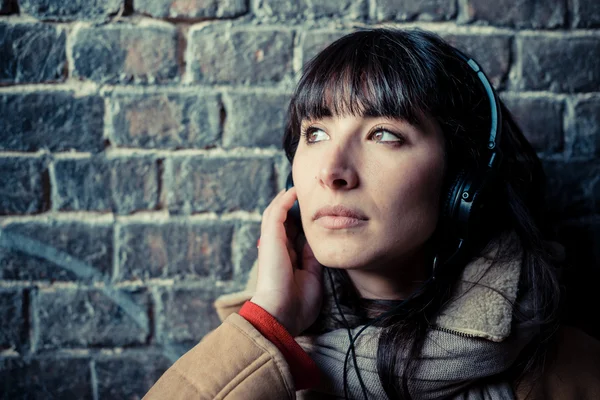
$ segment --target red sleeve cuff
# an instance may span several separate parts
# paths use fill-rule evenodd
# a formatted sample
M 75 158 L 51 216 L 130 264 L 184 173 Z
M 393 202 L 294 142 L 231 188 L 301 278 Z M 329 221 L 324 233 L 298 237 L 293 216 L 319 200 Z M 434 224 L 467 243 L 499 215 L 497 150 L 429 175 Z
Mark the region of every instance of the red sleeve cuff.
M 319 370 L 315 363 L 310 357 L 298 344 L 291 335 L 274 317 L 261 307 L 249 301 L 247 301 L 240 310 L 239 314 L 253 325 L 256 329 L 279 349 L 288 363 L 297 390 L 307 389 L 316 385 L 319 379 Z

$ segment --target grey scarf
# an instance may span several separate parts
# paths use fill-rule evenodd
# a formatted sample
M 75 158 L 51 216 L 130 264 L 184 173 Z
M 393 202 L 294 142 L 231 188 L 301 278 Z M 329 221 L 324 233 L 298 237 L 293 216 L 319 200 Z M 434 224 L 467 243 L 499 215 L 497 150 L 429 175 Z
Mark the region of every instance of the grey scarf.
M 435 327 L 428 332 L 414 378 L 408 382 L 410 391 L 416 399 L 435 399 L 444 398 L 477 400 L 482 399 L 499 400 L 515 398 L 511 382 L 504 381 L 497 377 L 511 366 L 524 347 L 538 332 L 537 326 L 533 321 L 517 323 L 513 321 L 513 305 L 516 301 L 520 312 L 527 314 L 528 297 L 520 278 L 521 267 L 519 250 L 515 248 L 511 249 L 512 259 L 501 262 L 491 262 L 498 251 L 498 246 L 493 246 L 491 250 L 466 266 L 452 299 L 443 309 L 435 322 Z M 299 399 L 344 398 L 343 371 L 345 355 L 350 343 L 346 329 L 337 329 L 314 335 L 301 336 L 295 339 L 315 361 L 321 370 L 321 382 L 318 387 L 298 393 Z M 370 399 L 386 399 L 385 394 L 377 373 L 376 360 L 380 328 L 369 327 L 361 335 L 355 344 L 357 362 Z M 349 360 L 347 370 L 347 387 L 350 399 L 364 399 L 353 363 Z M 331 294 L 327 290 L 325 306 L 334 311 L 331 305 Z M 355 335 L 360 327 L 352 330 Z

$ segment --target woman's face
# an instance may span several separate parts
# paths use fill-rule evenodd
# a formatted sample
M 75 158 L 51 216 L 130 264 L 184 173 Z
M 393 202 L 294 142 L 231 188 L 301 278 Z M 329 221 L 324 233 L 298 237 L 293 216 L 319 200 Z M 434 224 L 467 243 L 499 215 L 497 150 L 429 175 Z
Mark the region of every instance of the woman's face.
M 303 121 L 302 134 L 293 162 L 292 171 L 302 216 L 303 227 L 308 241 L 318 261 L 328 267 L 350 269 L 376 269 L 396 266 L 418 253 L 435 229 L 438 218 L 439 201 L 444 171 L 444 138 L 438 125 L 431 119 L 425 120 L 420 128 L 403 121 L 377 117 L 335 116 L 312 121 Z

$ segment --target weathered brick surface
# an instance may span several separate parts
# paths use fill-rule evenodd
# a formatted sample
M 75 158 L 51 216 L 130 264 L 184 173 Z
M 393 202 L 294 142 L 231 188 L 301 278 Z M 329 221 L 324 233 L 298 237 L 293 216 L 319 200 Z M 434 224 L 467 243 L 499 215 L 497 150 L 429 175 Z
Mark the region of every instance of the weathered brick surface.
M 597 178 L 600 174 L 600 164 L 597 159 L 588 161 L 572 161 L 568 163 L 557 161 L 546 161 L 545 166 L 548 177 L 548 185 L 549 205 L 555 217 L 566 219 L 570 217 L 579 217 L 597 212 L 600 208 L 600 182 Z
M 377 0 L 376 4 L 375 19 L 378 21 L 402 21 L 415 19 L 432 21 L 443 20 L 447 20 L 455 17 L 457 11 L 456 6 L 456 2 L 444 0 Z
M 581 155 L 594 156 L 600 154 L 600 135 L 598 135 L 600 123 L 600 99 L 579 100 L 575 105 L 571 136 L 572 141 L 570 150 L 576 155 Z
M 531 1 L 509 0 L 500 0 L 492 2 L 485 0 L 465 0 L 464 15 L 461 16 L 460 20 L 469 22 L 474 21 L 482 22 L 488 24 L 502 26 L 508 26 L 520 28 L 555 28 L 562 27 L 566 24 L 567 8 L 567 0 L 561 0 Z
M 518 83 L 519 88 L 530 90 L 550 90 L 560 92 L 587 92 L 600 90 L 600 70 L 597 66 L 597 61 L 600 57 L 600 40 L 596 37 L 549 37 L 537 36 L 525 36 L 521 38 L 522 45 L 518 55 L 521 59 L 521 69 L 522 81 Z
M 18 351 L 27 343 L 28 339 L 27 304 L 24 298 L 24 291 L 21 289 L 0 288 L 0 321 L 2 321 L 2 329 L 0 329 L 0 349 L 14 349 Z
M 43 212 L 49 209 L 49 182 L 47 166 L 47 161 L 41 158 L 21 157 L 0 157 L 0 215 L 5 214 L 27 214 Z
M 46 20 L 57 20 L 61 21 L 106 19 L 109 15 L 117 13 L 124 3 L 124 0 L 71 0 L 67 1 L 55 0 L 19 0 L 20 11 L 39 19 Z
M 90 400 L 94 399 L 91 383 L 90 360 L 82 358 L 45 357 L 25 360 L 21 358 L 8 358 L 0 359 L 0 379 L 2 390 L 0 394 L 2 399 L 39 399 Z
M 368 14 L 368 4 L 366 0 L 334 0 L 318 2 L 307 0 L 288 1 L 270 0 L 259 0 L 256 12 L 259 17 L 279 19 L 311 19 L 326 18 L 365 19 Z
M 227 148 L 242 147 L 270 147 L 281 148 L 283 134 L 285 127 L 285 117 L 289 100 L 289 95 L 273 94 L 267 93 L 233 94 L 224 97 L 225 110 L 227 114 L 223 137 L 223 146 Z
M 233 237 L 232 246 L 233 255 L 232 256 L 234 268 L 236 273 L 235 280 L 243 284 L 247 281 L 248 275 L 258 256 L 257 241 L 260 237 L 260 229 L 261 227 L 259 222 L 254 223 L 250 222 L 247 222 L 242 224 L 236 229 Z
M 163 83 L 176 81 L 179 70 L 176 51 L 178 47 L 176 29 L 169 25 L 149 26 L 123 25 L 107 25 L 102 27 L 87 27 L 77 30 L 73 40 L 73 54 L 74 64 L 73 77 L 104 83 Z
M 441 36 L 451 44 L 461 50 L 472 56 L 484 71 L 491 83 L 496 87 L 503 87 L 510 68 L 510 37 L 503 35 L 469 35 L 463 34 L 459 35 L 455 34 L 442 34 Z
M 290 74 L 292 66 L 292 56 L 293 34 L 289 31 L 275 31 L 257 30 L 246 28 L 236 29 L 228 34 L 221 31 L 208 28 L 192 31 L 189 38 L 191 49 L 191 70 L 196 81 L 206 83 L 249 83 L 253 84 L 278 82 Z
M 600 3 L 595 0 L 573 0 L 572 5 L 573 9 L 572 14 L 573 22 L 573 26 L 579 28 L 585 28 L 600 27 Z
M 54 26 L 45 24 L 19 23 L 13 23 L 6 21 L 0 21 L 0 64 L 0 84 L 47 82 L 63 81 L 65 79 L 66 53 L 65 49 L 66 35 L 63 31 Z
M 217 290 L 201 289 L 174 288 L 162 290 L 157 293 L 157 300 L 161 303 L 162 313 L 160 317 L 157 321 L 157 334 L 161 340 L 173 343 L 182 343 L 190 346 L 195 344 L 204 336 L 219 325 L 220 321 L 213 306 L 214 301 L 221 293 Z
M 89 224 L 82 222 L 61 222 L 52 223 L 30 222 L 11 223 L 2 227 L 3 243 L 9 240 L 23 244 L 22 237 L 36 242 L 26 246 L 27 252 L 23 251 L 15 245 L 3 245 L 0 249 L 0 278 L 7 280 L 93 281 L 111 276 L 113 251 L 112 236 L 112 226 L 97 223 Z M 79 267 L 75 260 L 81 261 L 94 270 L 99 276 L 89 276 L 86 270 Z M 67 254 L 59 259 L 52 259 L 54 249 Z
M 565 106 L 563 101 L 545 98 L 535 98 L 512 96 L 502 96 L 502 98 L 518 124 L 527 138 L 533 146 L 536 151 L 551 153 L 557 152 L 563 150 L 565 142 L 563 127 L 563 119 Z
M 112 211 L 124 214 L 140 210 L 151 210 L 157 206 L 159 199 L 159 175 L 157 161 L 152 157 L 115 158 L 107 159 L 100 157 L 77 159 L 61 159 L 56 161 L 55 172 L 57 191 L 55 198 L 56 208 L 67 211 L 77 210 Z
M 136 11 L 150 15 L 154 17 L 167 18 L 229 18 L 239 16 L 248 12 L 248 2 L 245 0 L 190 0 L 183 1 L 163 0 L 136 0 L 135 5 Z
M 173 159 L 173 176 L 169 178 L 170 186 L 167 196 L 168 207 L 172 212 L 179 213 L 202 212 L 211 211 L 220 213 L 229 211 L 244 210 L 251 211 L 264 209 L 275 193 L 273 182 L 273 169 L 272 160 L 268 158 L 239 158 L 189 157 L 181 156 Z
M 35 151 L 42 149 L 53 151 L 62 151 L 73 150 L 97 152 L 104 148 L 103 136 L 104 100 L 98 96 L 76 96 L 71 92 L 63 91 L 24 93 L 0 93 L 0 150 Z
M 134 280 L 154 278 L 179 278 L 186 281 L 211 277 L 223 280 L 231 279 L 232 275 L 231 252 L 231 242 L 233 227 L 230 223 L 207 221 L 196 223 L 184 223 L 174 222 L 150 224 L 144 223 L 132 223 L 121 226 L 119 230 L 119 280 Z
M 110 99 L 110 111 L 112 124 L 113 136 L 118 147 L 177 149 L 181 148 L 205 148 L 218 146 L 220 141 L 220 104 L 216 95 L 181 94 L 165 94 L 132 96 L 119 94 Z
M 76 288 L 78 289 L 58 289 L 40 290 L 32 299 L 35 316 L 35 323 L 34 328 L 36 333 L 37 349 L 50 349 L 68 347 L 80 348 L 85 347 L 112 347 L 144 344 L 150 332 L 150 328 L 147 323 L 142 326 L 113 298 L 99 289 Z M 123 291 L 122 293 L 129 297 L 134 304 L 135 315 L 142 313 L 148 313 L 148 294 L 144 292 L 131 293 Z
M 95 368 L 98 385 L 98 399 L 102 400 L 119 399 L 141 399 L 162 374 L 172 363 L 161 354 L 156 351 L 147 351 L 143 352 L 137 351 L 131 351 L 116 358 L 101 357 L 95 361 Z

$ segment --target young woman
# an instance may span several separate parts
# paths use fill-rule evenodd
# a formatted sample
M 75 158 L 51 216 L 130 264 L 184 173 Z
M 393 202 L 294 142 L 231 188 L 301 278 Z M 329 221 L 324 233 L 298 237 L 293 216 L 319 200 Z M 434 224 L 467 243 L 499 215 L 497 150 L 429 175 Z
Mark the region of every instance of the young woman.
M 201 398 L 280 399 L 284 398 L 425 399 L 600 398 L 600 346 L 580 331 L 557 329 L 558 288 L 554 263 L 559 252 L 542 236 L 544 176 L 539 159 L 475 62 L 430 32 L 377 29 L 355 32 L 336 41 L 307 64 L 290 104 L 283 148 L 292 164 L 293 187 L 279 193 L 263 213 L 257 270 L 244 293 L 222 297 L 215 305 L 225 322 L 172 366 L 149 392 L 147 398 Z

